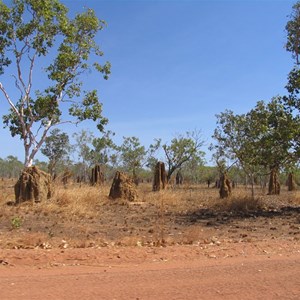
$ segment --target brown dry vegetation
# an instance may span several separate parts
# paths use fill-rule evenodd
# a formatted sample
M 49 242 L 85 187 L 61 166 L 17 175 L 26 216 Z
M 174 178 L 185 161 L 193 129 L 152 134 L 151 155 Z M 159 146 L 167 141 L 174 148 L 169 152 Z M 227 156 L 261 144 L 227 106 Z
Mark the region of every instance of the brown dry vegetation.
M 28 202 L 17 206 L 11 205 L 14 199 L 13 188 L 15 181 L 3 179 L 0 183 L 0 248 L 4 249 L 21 248 L 75 248 L 117 246 L 144 246 L 190 244 L 219 246 L 223 243 L 231 243 L 254 242 L 269 239 L 278 239 L 289 240 L 298 245 L 300 237 L 300 191 L 289 192 L 284 188 L 280 196 L 267 196 L 259 189 L 255 190 L 257 196 L 253 201 L 250 196 L 250 189 L 239 187 L 234 189 L 230 198 L 221 200 L 217 189 L 203 186 L 186 185 L 153 193 L 151 184 L 142 184 L 138 186 L 139 200 L 134 202 L 128 202 L 124 200 L 112 200 L 108 198 L 110 185 L 96 186 L 80 186 L 76 184 L 69 184 L 66 188 L 62 185 L 56 185 L 53 197 L 49 200 L 41 203 L 34 203 Z

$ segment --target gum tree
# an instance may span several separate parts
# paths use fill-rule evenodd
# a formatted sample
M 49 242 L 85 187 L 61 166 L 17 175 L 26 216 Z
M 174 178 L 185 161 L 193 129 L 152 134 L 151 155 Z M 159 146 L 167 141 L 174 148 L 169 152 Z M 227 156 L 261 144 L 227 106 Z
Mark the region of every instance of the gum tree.
M 23 167 L 22 162 L 19 161 L 17 157 L 10 155 L 4 159 L 0 158 L 0 175 L 1 177 L 16 178 L 19 174 Z
M 278 194 L 279 190 L 272 178 L 278 178 L 277 174 L 279 170 L 297 160 L 297 138 L 300 126 L 297 118 L 293 116 L 290 112 L 286 110 L 281 97 L 274 97 L 270 102 L 266 103 L 262 101 L 257 102 L 256 106 L 246 114 L 236 115 L 229 111 L 218 115 L 217 128 L 213 136 L 217 142 L 215 146 L 216 153 L 223 157 L 233 160 L 237 160 L 244 170 L 252 179 L 252 185 L 254 176 L 260 174 L 266 170 L 270 173 L 269 194 Z
M 278 175 L 279 170 L 290 164 L 296 160 L 296 141 L 299 129 L 299 121 L 288 111 L 285 108 L 281 97 L 274 97 L 270 102 L 266 103 L 262 101 L 257 102 L 257 106 L 248 113 L 248 117 L 250 121 L 250 128 L 253 128 L 253 137 L 257 136 L 255 144 L 257 148 L 256 152 L 258 155 L 256 159 L 259 165 L 264 168 L 269 170 L 270 177 L 269 184 L 269 194 L 279 194 L 280 190 L 279 176 Z
M 152 169 L 155 164 L 156 164 L 157 160 L 155 157 L 156 152 L 160 148 L 161 140 L 159 139 L 154 139 L 154 143 L 147 148 L 141 144 L 139 138 L 133 136 L 131 137 L 123 137 L 123 141 L 122 145 L 116 148 L 118 150 L 120 158 L 122 162 L 124 169 L 132 174 L 134 180 L 138 180 L 138 172 L 145 166 L 148 168 Z
M 73 149 L 77 152 L 78 157 L 77 172 L 80 178 L 85 182 L 87 181 L 88 177 L 88 169 L 91 165 L 92 164 L 91 155 L 91 144 L 94 137 L 93 133 L 91 131 L 87 130 L 81 130 L 80 132 L 72 134 L 75 139 L 75 145 L 73 145 Z
M 211 145 L 209 149 L 213 151 L 213 157 L 221 174 L 228 171 L 232 166 L 236 164 L 240 165 L 249 178 L 250 178 L 252 190 L 252 197 L 254 197 L 254 177 L 260 174 L 263 170 L 260 165 L 257 159 L 261 157 L 260 148 L 257 144 L 260 136 L 261 135 L 257 134 L 258 130 L 253 122 L 251 122 L 251 118 L 246 114 L 236 115 L 232 110 L 227 110 L 217 115 L 217 126 L 212 137 L 216 140 L 216 143 Z
M 108 62 L 100 64 L 99 61 L 103 54 L 95 40 L 97 33 L 104 28 L 105 22 L 97 18 L 93 10 L 88 9 L 72 18 L 68 18 L 68 8 L 56 0 L 13 0 L 10 8 L 1 1 L 0 6 L 0 90 L 2 94 L 2 101 L 6 100 L 9 106 L 9 111 L 3 118 L 5 126 L 9 128 L 12 136 L 19 136 L 23 142 L 25 154 L 24 166 L 28 167 L 32 165 L 34 157 L 43 144 L 50 129 L 54 126 L 66 123 L 76 123 L 86 120 L 96 121 L 98 129 L 102 130 L 107 121 L 102 115 L 102 106 L 98 98 L 96 90 L 85 90 L 80 76 L 85 72 L 94 69 L 102 74 L 106 80 L 110 72 L 110 66 Z
M 115 133 L 109 130 L 105 132 L 104 132 L 102 136 L 93 138 L 92 143 L 93 148 L 90 150 L 90 154 L 91 158 L 93 164 L 99 164 L 103 166 L 107 165 L 111 158 L 111 155 L 113 155 L 112 151 L 117 149 L 117 147 L 113 141 L 112 138 L 115 134 Z
M 57 171 L 57 165 L 61 162 L 68 159 L 69 151 L 70 153 L 71 148 L 69 140 L 69 136 L 64 132 L 62 132 L 57 128 L 56 128 L 51 131 L 49 136 L 46 137 L 44 145 L 41 149 L 41 151 L 49 160 L 48 169 L 51 176 L 53 177 Z
M 179 135 L 171 140 L 171 143 L 168 145 L 164 143 L 163 148 L 165 155 L 168 169 L 167 174 L 167 181 L 169 182 L 173 173 L 178 170 L 182 167 L 188 162 L 195 160 L 199 163 L 203 160 L 204 152 L 200 150 L 204 143 L 201 138 L 201 134 L 197 130 L 192 132 L 188 132 L 184 135 Z
M 122 145 L 118 148 L 124 168 L 129 172 L 132 173 L 133 179 L 137 181 L 137 174 L 139 169 L 141 168 L 146 156 L 146 151 L 145 147 L 141 144 L 139 138 L 133 136 L 131 137 L 123 137 L 123 141 Z
M 294 4 L 292 8 L 292 12 L 285 28 L 287 35 L 286 50 L 291 53 L 294 60 L 294 67 L 290 72 L 288 76 L 288 82 L 286 88 L 288 92 L 288 96 L 283 97 L 287 110 L 294 115 L 296 120 L 298 117 L 298 123 L 300 118 L 299 114 L 300 110 L 300 100 L 299 96 L 300 90 L 300 70 L 299 66 L 300 64 L 299 60 L 300 50 L 300 1 Z M 300 156 L 300 132 L 297 137 L 297 151 L 298 159 Z

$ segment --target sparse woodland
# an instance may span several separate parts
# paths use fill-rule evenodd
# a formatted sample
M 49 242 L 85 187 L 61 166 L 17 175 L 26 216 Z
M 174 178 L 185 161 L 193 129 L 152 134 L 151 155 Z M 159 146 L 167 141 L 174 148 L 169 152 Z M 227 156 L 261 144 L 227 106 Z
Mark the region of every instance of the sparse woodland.
M 1 101 L 6 101 L 11 109 L 2 116 L 4 124 L 11 133 L 12 138 L 21 138 L 24 148 L 24 162 L 13 156 L 0 159 L 0 220 L 4 229 L 0 237 L 0 247 L 17 248 L 83 247 L 106 246 L 110 244 L 129 245 L 163 245 L 181 243 L 216 243 L 228 238 L 234 242 L 247 239 L 255 240 L 262 237 L 266 220 L 275 221 L 267 234 L 269 238 L 289 237 L 299 239 L 299 225 L 300 195 L 297 188 L 300 184 L 300 101 L 299 97 L 300 85 L 299 55 L 300 51 L 300 1 L 295 4 L 286 27 L 286 50 L 291 52 L 294 65 L 287 78 L 286 95 L 278 96 L 258 102 L 250 111 L 240 115 L 228 110 L 218 113 L 212 143 L 209 149 L 213 156 L 213 167 L 204 161 L 202 132 L 196 130 L 180 134 L 170 141 L 163 141 L 157 137 L 149 147 L 142 145 L 138 137 L 124 137 L 121 146 L 114 143 L 114 133 L 105 129 L 108 121 L 102 114 L 102 106 L 95 90 L 86 92 L 80 75 L 91 69 L 102 74 L 105 80 L 110 76 L 110 63 L 104 61 L 100 65 L 95 58 L 102 59 L 104 54 L 94 40 L 96 34 L 105 28 L 105 22 L 100 20 L 90 8 L 73 19 L 68 18 L 67 8 L 57 0 L 47 0 L 46 6 L 39 6 L 35 0 L 13 1 L 12 8 L 0 3 L 0 87 Z M 45 67 L 47 86 L 38 90 L 34 89 L 33 74 L 38 61 L 49 55 L 54 59 Z M 96 134 L 84 129 L 71 137 L 58 126 L 67 123 L 76 123 L 92 120 L 100 131 Z M 13 65 L 15 69 L 13 93 L 5 77 L 6 72 L 10 71 Z M 47 158 L 46 162 L 36 160 L 36 154 L 40 151 Z M 125 191 L 111 191 L 114 178 L 113 186 L 131 188 Z M 126 180 L 120 183 L 124 171 Z M 249 237 L 254 226 L 257 231 Z M 68 114 L 62 107 L 68 105 Z M 129 200 L 121 195 L 130 195 Z M 108 197 L 117 194 L 121 197 Z

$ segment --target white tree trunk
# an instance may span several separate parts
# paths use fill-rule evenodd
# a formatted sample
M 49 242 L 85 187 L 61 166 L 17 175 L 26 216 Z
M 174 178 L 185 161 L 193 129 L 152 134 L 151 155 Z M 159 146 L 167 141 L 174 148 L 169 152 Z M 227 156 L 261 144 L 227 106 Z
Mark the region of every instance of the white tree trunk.
M 24 165 L 26 166 L 24 167 L 31 167 L 33 164 L 33 159 L 29 158 L 27 159 L 26 160 Z

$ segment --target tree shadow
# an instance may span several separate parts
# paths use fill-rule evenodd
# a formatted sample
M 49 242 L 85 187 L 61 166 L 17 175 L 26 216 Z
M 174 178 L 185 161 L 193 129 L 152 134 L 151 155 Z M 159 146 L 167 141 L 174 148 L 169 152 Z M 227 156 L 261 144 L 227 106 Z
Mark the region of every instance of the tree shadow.
M 247 219 L 265 218 L 269 219 L 278 218 L 288 218 L 293 217 L 297 218 L 298 222 L 300 223 L 300 206 L 284 206 L 279 208 L 273 209 L 260 209 L 245 211 L 225 211 L 215 210 L 212 208 L 203 208 L 178 214 L 176 215 L 175 222 L 180 224 L 191 225 L 198 223 L 206 223 L 206 226 L 218 226 L 225 225 L 233 221 L 241 221 Z

